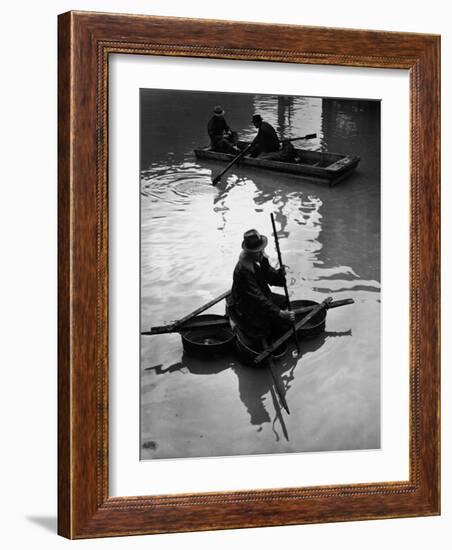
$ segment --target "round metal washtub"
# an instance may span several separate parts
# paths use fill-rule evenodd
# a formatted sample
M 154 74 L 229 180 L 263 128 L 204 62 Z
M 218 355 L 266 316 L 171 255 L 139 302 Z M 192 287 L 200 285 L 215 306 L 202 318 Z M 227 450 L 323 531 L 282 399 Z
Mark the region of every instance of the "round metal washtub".
M 327 312 L 326 309 L 322 309 L 303 326 L 297 331 L 301 338 L 306 339 L 312 338 L 324 332 Z M 291 302 L 291 306 L 293 310 L 304 307 L 318 305 L 317 302 L 309 300 L 296 300 Z M 309 313 L 308 312 L 296 314 L 296 323 Z
M 213 357 L 222 355 L 233 349 L 233 344 L 235 339 L 235 335 L 231 328 L 227 327 L 217 327 L 204 327 L 181 332 L 182 343 L 184 349 L 187 354 L 198 357 Z M 200 315 L 196 317 L 197 321 L 223 320 L 225 316 L 209 314 L 211 315 Z
M 252 349 L 249 345 L 244 342 L 244 338 L 239 334 L 237 334 L 235 343 L 235 347 L 239 357 L 240 361 L 246 365 L 255 366 L 253 363 L 254 359 L 257 357 L 262 350 L 258 351 Z M 279 359 L 285 356 L 288 350 L 288 346 L 287 343 L 284 343 L 276 350 L 271 354 L 274 359 Z

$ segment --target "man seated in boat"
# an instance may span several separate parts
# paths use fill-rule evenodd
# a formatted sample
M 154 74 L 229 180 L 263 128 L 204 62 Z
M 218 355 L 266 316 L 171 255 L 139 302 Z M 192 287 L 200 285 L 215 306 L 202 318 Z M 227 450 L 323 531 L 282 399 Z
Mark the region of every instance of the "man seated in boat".
M 250 154 L 251 157 L 256 157 L 260 155 L 267 157 L 267 153 L 274 153 L 279 152 L 280 146 L 280 142 L 276 132 L 272 125 L 262 119 L 261 115 L 256 114 L 252 117 L 252 121 L 256 128 L 258 128 L 258 132 L 251 145 Z
M 208 123 L 208 134 L 210 138 L 212 150 L 219 152 L 237 154 L 241 151 L 235 145 L 237 139 L 237 134 L 230 129 L 224 117 L 225 112 L 221 106 L 216 106 L 213 111 L 214 113 Z
M 268 257 L 263 253 L 268 241 L 267 236 L 261 235 L 255 228 L 244 233 L 241 253 L 233 274 L 233 283 L 231 292 L 227 302 L 227 311 L 237 330 L 238 336 L 247 346 L 254 350 L 262 349 L 263 339 L 272 341 L 288 330 L 295 319 L 294 313 L 286 309 L 287 302 L 285 296 L 271 292 L 269 285 L 276 286 L 284 286 L 285 274 L 284 267 L 277 270 L 270 265 Z

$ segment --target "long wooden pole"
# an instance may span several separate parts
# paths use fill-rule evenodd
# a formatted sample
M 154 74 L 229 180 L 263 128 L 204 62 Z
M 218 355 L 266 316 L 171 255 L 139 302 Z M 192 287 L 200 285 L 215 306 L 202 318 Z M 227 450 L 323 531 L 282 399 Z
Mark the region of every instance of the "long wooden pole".
M 186 316 L 179 320 L 175 322 L 173 326 L 176 328 L 178 327 L 199 314 L 208 309 L 223 299 L 230 295 L 231 291 L 228 290 L 206 304 L 198 308 Z
M 275 243 L 276 248 L 280 267 L 284 273 L 284 266 L 280 249 L 279 242 L 277 234 L 275 221 L 273 213 L 270 214 L 272 224 Z M 285 296 L 286 297 L 287 307 L 289 311 L 292 311 L 285 275 L 283 275 Z M 292 323 L 293 334 L 298 354 L 300 352 L 300 348 L 298 340 L 297 334 L 294 323 Z
M 258 364 L 265 359 L 275 350 L 282 344 L 292 336 L 292 330 L 289 330 L 254 359 L 253 363 Z M 309 313 L 298 322 L 295 325 L 295 330 L 298 330 L 305 324 L 321 310 L 328 307 L 332 300 L 330 296 L 329 298 L 325 299 L 322 303 L 318 305 Z
M 317 134 L 315 133 L 311 134 L 308 134 L 304 136 L 300 137 L 290 138 L 282 139 L 278 140 L 282 143 L 289 141 L 289 142 L 302 140 L 313 139 L 317 137 Z
M 179 320 L 175 321 L 175 322 L 164 327 L 156 327 L 150 330 L 149 334 L 158 334 L 170 332 L 177 332 L 181 327 L 183 325 L 194 317 L 208 309 L 223 299 L 229 296 L 231 291 L 228 290 L 215 298 L 204 305 L 198 308 Z

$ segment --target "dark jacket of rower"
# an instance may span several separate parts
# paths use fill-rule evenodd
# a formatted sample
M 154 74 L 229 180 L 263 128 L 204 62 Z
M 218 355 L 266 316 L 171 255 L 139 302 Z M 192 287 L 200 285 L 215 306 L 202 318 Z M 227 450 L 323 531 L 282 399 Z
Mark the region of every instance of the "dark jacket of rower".
M 248 338 L 259 340 L 263 336 L 269 335 L 276 326 L 285 327 L 290 322 L 285 314 L 285 297 L 271 292 L 269 285 L 278 286 L 284 286 L 284 270 L 277 270 L 271 267 L 266 256 L 261 256 L 260 261 L 251 261 L 242 253 L 234 270 L 231 294 L 228 300 L 228 311 L 232 319 Z
M 210 138 L 213 146 L 214 145 L 223 139 L 224 133 L 231 131 L 223 116 L 214 115 L 208 122 L 208 134 Z
M 231 293 L 227 301 L 227 310 L 232 320 L 244 337 L 248 340 L 256 340 L 259 345 L 263 337 L 275 335 L 280 332 L 294 321 L 294 314 L 285 309 L 287 305 L 285 297 L 271 292 L 269 285 L 284 286 L 285 273 L 283 268 L 278 270 L 271 267 L 268 259 L 263 252 L 268 242 L 267 236 L 261 234 L 254 228 L 243 233 L 242 252 L 233 274 L 233 283 Z
M 253 262 L 245 258 L 242 253 L 235 268 L 233 276 L 232 297 L 234 305 L 238 313 L 245 317 L 251 316 L 253 319 L 263 316 L 267 317 L 280 318 L 280 309 L 271 299 L 272 293 L 268 285 L 277 286 L 284 286 L 284 277 L 282 273 L 270 266 L 267 256 L 262 256 L 259 262 Z
M 257 156 L 261 153 L 279 152 L 280 142 L 276 132 L 270 124 L 264 121 L 260 115 L 254 115 L 252 119 L 253 123 L 258 129 L 258 133 L 252 142 L 253 146 L 251 153 L 253 157 Z
M 213 111 L 215 115 L 208 121 L 208 132 L 211 142 L 211 147 L 214 151 L 232 154 L 236 154 L 240 152 L 235 145 L 237 138 L 237 134 L 230 129 L 224 117 L 224 109 L 220 106 L 216 106 Z

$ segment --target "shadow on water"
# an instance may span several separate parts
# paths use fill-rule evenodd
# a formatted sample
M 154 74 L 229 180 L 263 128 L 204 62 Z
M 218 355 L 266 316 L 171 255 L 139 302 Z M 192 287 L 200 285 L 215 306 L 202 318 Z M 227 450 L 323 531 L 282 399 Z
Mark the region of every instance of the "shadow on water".
M 144 371 L 153 371 L 156 375 L 169 374 L 181 371 L 185 369 L 192 374 L 199 375 L 208 375 L 217 374 L 231 367 L 234 363 L 234 359 L 232 355 L 210 360 L 203 359 L 191 356 L 184 352 L 182 355 L 181 360 L 166 367 L 161 364 L 145 368 Z
M 289 435 L 285 423 L 283 413 L 270 371 L 265 363 L 255 367 L 245 365 L 238 361 L 232 353 L 220 358 L 210 359 L 194 357 L 184 352 L 180 360 L 166 367 L 161 364 L 148 367 L 144 371 L 152 371 L 157 375 L 165 375 L 187 371 L 192 374 L 204 376 L 218 374 L 229 368 L 237 375 L 239 396 L 248 413 L 251 425 L 258 426 L 271 422 L 276 441 L 279 441 L 280 437 L 275 427 L 276 423 L 280 424 L 285 439 L 289 441 Z M 303 367 L 303 354 L 314 352 L 321 348 L 328 338 L 336 337 L 351 336 L 351 330 L 347 331 L 326 331 L 314 338 L 303 340 L 301 344 L 301 352 L 298 356 L 294 353 L 294 346 L 289 346 L 288 351 L 284 357 L 275 361 L 276 373 L 285 392 L 285 396 L 290 408 L 290 390 L 296 375 L 296 370 Z M 274 410 L 270 411 L 265 398 L 270 394 Z

